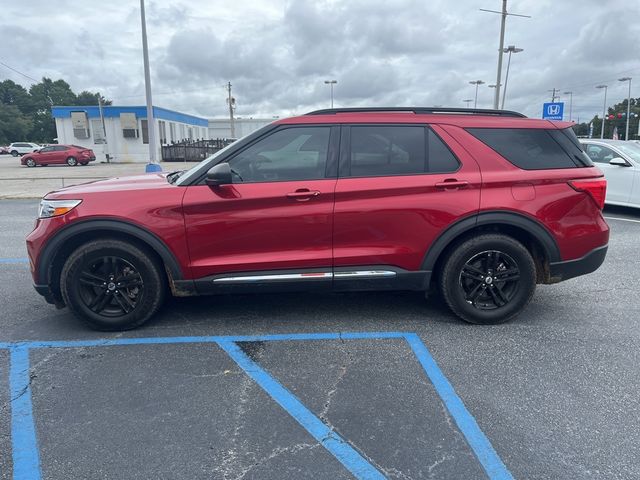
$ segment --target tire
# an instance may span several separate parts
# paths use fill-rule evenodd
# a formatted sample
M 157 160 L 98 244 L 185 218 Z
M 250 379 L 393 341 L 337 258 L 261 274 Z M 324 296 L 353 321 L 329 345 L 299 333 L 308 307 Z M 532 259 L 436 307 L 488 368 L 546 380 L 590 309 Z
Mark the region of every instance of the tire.
M 84 166 L 88 165 L 88 162 L 80 162 L 80 165 Z
M 34 167 L 36 166 L 36 162 L 31 158 L 27 158 L 25 161 L 26 166 L 29 167 Z
M 18 151 L 14 150 L 12 152 L 11 150 L 11 154 L 13 157 L 17 157 L 19 155 Z
M 69 157 L 66 159 L 66 163 L 70 166 L 76 166 L 78 163 L 76 158 L 74 157 Z
M 166 291 L 166 284 L 161 264 L 146 251 L 133 244 L 113 239 L 105 239 L 92 241 L 79 247 L 69 256 L 62 269 L 60 280 L 61 293 L 66 304 L 77 317 L 93 329 L 104 331 L 119 331 L 132 329 L 141 325 L 151 318 L 162 305 Z M 128 286 L 120 285 L 128 282 Z
M 536 269 L 534 260 L 528 250 L 519 242 L 511 237 L 499 234 L 482 234 L 465 241 L 451 252 L 444 262 L 440 277 L 440 286 L 444 299 L 452 311 L 466 322 L 477 324 L 497 324 L 506 322 L 519 314 L 530 301 L 535 291 L 536 283 Z

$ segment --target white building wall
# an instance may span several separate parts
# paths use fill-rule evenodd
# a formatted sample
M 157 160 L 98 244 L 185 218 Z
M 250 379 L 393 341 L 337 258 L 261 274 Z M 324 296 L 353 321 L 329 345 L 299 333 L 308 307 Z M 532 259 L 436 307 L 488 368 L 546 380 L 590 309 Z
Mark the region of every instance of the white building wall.
M 235 138 L 241 138 L 276 120 L 275 118 L 267 119 L 239 118 L 235 120 Z M 231 128 L 229 118 L 223 119 L 209 119 L 208 135 L 210 139 L 225 138 L 231 138 Z
M 71 118 L 55 118 L 59 144 L 73 144 L 92 149 L 96 155 L 97 161 L 106 161 L 106 155 L 109 154 L 111 161 L 119 163 L 132 163 L 136 162 L 145 163 L 149 162 L 149 146 L 143 142 L 141 118 L 136 119 L 139 134 L 138 138 L 123 138 L 122 130 L 119 117 L 105 117 L 106 144 L 94 143 L 96 136 L 93 128 L 101 126 L 100 122 L 93 122 L 93 118 L 89 119 L 90 138 L 84 139 L 75 138 Z M 208 128 L 155 118 L 156 137 L 160 143 L 160 135 L 159 121 L 164 121 L 166 125 L 167 143 L 176 142 L 187 137 L 188 128 L 192 128 L 194 139 L 206 138 L 208 134 Z M 171 122 L 176 133 L 176 138 L 170 139 Z M 157 151 L 157 158 L 161 161 L 161 146 L 158 142 Z M 181 132 L 185 132 L 185 136 L 181 137 Z

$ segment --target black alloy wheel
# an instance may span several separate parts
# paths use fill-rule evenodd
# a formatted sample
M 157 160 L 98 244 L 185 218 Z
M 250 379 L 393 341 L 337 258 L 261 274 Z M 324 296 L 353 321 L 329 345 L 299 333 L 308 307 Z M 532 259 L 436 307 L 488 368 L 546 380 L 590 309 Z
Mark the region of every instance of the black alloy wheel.
M 70 254 L 63 267 L 60 277 L 60 289 L 65 303 L 76 316 L 95 329 L 107 331 L 127 330 L 141 325 L 154 315 L 162 304 L 166 289 L 166 278 L 163 273 L 162 263 L 152 252 L 143 246 L 116 239 L 103 239 L 92 241 L 82 245 Z
M 537 274 L 535 262 L 526 247 L 515 239 L 504 234 L 479 234 L 462 242 L 450 251 L 440 269 L 440 288 L 446 302 L 453 312 L 467 322 L 478 324 L 493 324 L 505 322 L 519 314 L 530 301 L 535 291 Z

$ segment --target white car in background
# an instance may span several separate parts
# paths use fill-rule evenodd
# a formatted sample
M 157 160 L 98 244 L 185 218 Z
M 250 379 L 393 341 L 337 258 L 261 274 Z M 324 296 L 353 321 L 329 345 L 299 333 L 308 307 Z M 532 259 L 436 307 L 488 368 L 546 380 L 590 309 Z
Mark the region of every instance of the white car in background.
M 640 208 L 640 143 L 633 141 L 590 139 L 579 139 L 585 151 L 590 158 L 603 172 L 607 180 L 606 204 Z
M 9 149 L 9 153 L 15 157 L 19 155 L 23 155 L 27 153 L 31 153 L 41 148 L 41 146 L 37 144 L 28 142 L 16 142 L 10 144 Z

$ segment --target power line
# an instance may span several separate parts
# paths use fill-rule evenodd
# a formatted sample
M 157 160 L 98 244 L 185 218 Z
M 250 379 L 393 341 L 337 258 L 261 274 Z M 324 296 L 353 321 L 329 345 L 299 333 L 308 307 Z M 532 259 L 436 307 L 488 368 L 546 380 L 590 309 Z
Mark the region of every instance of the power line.
M 1 61 L 0 60 L 0 65 L 1 65 L 35 82 L 36 83 L 40 82 L 36 79 L 12 67 Z

